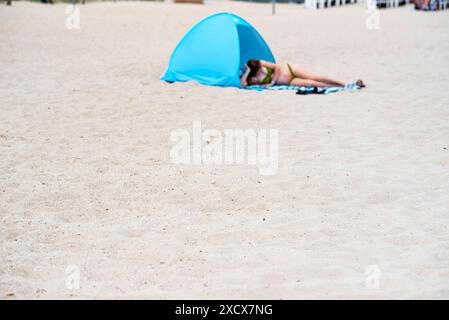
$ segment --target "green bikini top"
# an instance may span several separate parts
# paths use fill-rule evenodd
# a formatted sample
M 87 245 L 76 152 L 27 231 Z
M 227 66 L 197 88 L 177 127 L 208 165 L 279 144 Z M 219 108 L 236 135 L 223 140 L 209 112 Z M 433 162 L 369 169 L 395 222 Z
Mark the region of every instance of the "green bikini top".
M 265 68 L 267 69 L 267 73 L 264 78 L 261 82 L 260 84 L 268 84 L 272 82 L 272 76 L 274 72 L 274 70 L 270 68 Z M 251 81 L 248 79 L 247 81 L 249 85 L 252 85 Z

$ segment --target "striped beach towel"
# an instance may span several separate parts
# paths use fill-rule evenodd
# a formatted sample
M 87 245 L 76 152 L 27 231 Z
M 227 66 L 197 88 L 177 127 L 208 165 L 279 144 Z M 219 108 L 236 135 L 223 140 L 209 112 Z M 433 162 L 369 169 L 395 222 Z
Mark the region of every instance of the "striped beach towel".
M 354 83 L 353 83 L 343 86 L 345 87 L 326 87 L 300 86 L 279 85 L 269 86 L 265 86 L 255 85 L 243 87 L 244 89 L 260 91 L 267 90 L 296 90 L 296 93 L 305 95 L 308 94 L 327 94 L 347 90 L 357 90 L 361 88 Z

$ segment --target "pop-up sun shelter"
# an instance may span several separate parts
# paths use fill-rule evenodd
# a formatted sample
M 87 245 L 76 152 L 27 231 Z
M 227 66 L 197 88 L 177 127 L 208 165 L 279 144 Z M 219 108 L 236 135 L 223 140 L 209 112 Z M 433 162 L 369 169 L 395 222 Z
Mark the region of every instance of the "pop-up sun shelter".
M 275 63 L 275 60 L 267 44 L 257 31 L 247 22 L 241 18 L 231 13 L 219 13 L 208 17 L 193 26 L 176 47 L 170 59 L 168 67 L 161 79 L 169 82 L 182 81 L 195 81 L 207 85 L 240 87 L 240 77 L 245 70 L 245 65 L 249 59 L 260 59 Z

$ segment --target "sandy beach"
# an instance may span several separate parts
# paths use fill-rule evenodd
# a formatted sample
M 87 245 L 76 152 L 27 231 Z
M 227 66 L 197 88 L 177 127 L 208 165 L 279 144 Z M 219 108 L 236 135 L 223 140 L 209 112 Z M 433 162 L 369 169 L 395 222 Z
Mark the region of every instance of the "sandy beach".
M 11 7 L 0 5 L 0 299 L 96 298 L 195 299 L 449 299 L 449 12 L 414 12 L 410 6 L 380 11 L 379 30 L 366 29 L 367 12 L 363 4 L 314 11 L 295 4 L 279 4 L 274 17 L 269 4 L 211 1 L 203 5 L 140 2 L 92 3 L 80 7 L 80 29 L 66 29 L 66 4 L 48 5 L 15 1 Z M 210 14 L 225 11 L 235 13 L 250 22 L 266 40 L 278 61 L 295 62 L 316 72 L 351 81 L 362 78 L 368 86 L 365 90 L 321 95 L 300 96 L 291 91 L 253 91 L 160 81 L 174 47 L 190 27 Z M 200 120 L 204 129 L 267 128 L 279 129 L 279 166 L 276 174 L 264 176 L 252 165 L 181 165 L 170 162 L 170 132 L 177 129 L 192 130 L 192 122 Z M 79 278 L 79 285 L 71 286 L 74 275 Z

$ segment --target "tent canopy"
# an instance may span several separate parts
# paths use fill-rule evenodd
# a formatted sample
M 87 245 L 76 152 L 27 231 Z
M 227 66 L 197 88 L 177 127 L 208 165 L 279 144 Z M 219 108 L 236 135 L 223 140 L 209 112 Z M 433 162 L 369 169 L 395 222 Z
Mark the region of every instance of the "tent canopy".
M 195 81 L 207 85 L 240 87 L 240 77 L 245 70 L 245 65 L 249 59 L 261 59 L 275 63 L 274 57 L 265 41 L 255 29 L 247 22 L 241 18 L 231 13 L 218 13 L 204 19 L 191 28 L 178 44 L 173 52 L 166 70 L 161 79 L 169 82 L 182 81 Z

